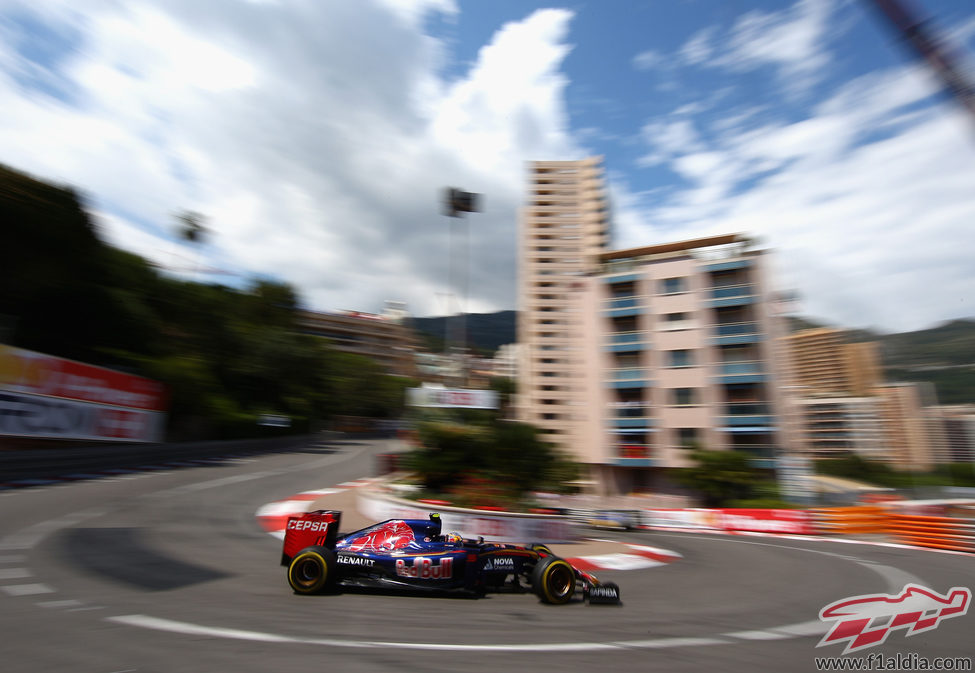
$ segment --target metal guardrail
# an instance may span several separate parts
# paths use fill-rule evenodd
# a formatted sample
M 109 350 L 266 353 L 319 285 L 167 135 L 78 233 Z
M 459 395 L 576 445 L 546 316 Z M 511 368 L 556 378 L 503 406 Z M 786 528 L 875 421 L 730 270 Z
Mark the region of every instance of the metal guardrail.
M 823 534 L 839 535 L 856 534 L 888 534 L 903 544 L 962 552 L 975 553 L 975 519 L 945 516 L 900 514 L 887 507 L 877 506 L 858 506 L 854 507 L 827 508 L 812 510 L 817 531 Z
M 888 514 L 886 510 L 878 506 L 857 506 L 853 507 L 822 508 L 811 510 L 814 520 L 814 526 L 818 533 L 839 535 L 850 534 L 882 534 L 888 532 L 887 518 Z
M 949 517 L 893 514 L 889 518 L 889 531 L 900 540 L 906 543 L 919 546 L 965 552 L 975 552 L 975 519 L 962 519 Z

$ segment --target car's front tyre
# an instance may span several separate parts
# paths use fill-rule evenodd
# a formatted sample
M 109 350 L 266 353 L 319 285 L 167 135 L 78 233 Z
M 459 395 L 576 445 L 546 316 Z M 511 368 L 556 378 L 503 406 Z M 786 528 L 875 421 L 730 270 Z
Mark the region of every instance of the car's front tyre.
M 575 569 L 566 561 L 553 555 L 539 561 L 532 572 L 531 581 L 532 588 L 542 601 L 550 604 L 561 605 L 569 602 L 574 595 L 576 582 Z
M 315 546 L 307 548 L 299 552 L 292 560 L 288 568 L 288 581 L 295 593 L 305 595 L 317 594 L 333 587 L 335 583 L 336 560 L 333 552 L 327 548 Z

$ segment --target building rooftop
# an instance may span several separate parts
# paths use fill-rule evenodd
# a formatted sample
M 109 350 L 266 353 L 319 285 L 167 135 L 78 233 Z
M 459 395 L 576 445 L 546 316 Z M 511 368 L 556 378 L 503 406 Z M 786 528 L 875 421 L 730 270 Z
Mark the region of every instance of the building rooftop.
M 752 242 L 751 238 L 743 234 L 735 233 L 687 240 L 642 247 L 604 252 L 599 255 L 599 260 L 605 262 L 615 260 L 642 257 L 661 254 L 679 252 L 730 244 L 739 243 L 746 244 Z

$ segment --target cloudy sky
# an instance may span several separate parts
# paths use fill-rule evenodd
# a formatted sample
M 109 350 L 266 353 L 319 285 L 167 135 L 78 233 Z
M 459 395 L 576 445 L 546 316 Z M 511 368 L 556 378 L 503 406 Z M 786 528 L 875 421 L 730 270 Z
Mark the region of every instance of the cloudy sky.
M 577 0 L 563 5 L 522 0 L 85 0 L 0 0 L 0 162 L 81 189 L 108 240 L 178 272 L 221 269 L 212 279 L 232 284 L 266 276 L 293 283 L 311 309 L 380 311 L 386 299 L 404 300 L 414 315 L 443 315 L 449 306 L 449 229 L 455 226 L 439 213 L 439 191 L 449 184 L 484 194 L 485 211 L 469 218 L 471 253 L 469 311 L 515 309 L 516 214 L 523 197 L 524 161 L 604 155 L 613 203 L 615 247 L 630 247 L 718 233 L 747 231 L 775 249 L 779 284 L 800 294 L 799 312 L 837 324 L 900 332 L 975 313 L 975 125 L 896 38 L 868 0 Z M 967 65 L 975 51 L 975 5 L 951 0 L 912 0 L 952 41 Z M 213 235 L 201 250 L 190 250 L 174 236 L 174 213 L 202 212 Z

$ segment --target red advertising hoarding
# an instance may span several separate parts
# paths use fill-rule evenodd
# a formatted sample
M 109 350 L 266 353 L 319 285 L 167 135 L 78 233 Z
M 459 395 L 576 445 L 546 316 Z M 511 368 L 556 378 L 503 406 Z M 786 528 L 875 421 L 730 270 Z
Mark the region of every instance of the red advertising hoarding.
M 164 386 L 156 381 L 120 372 L 0 344 L 0 435 L 43 438 L 141 442 L 161 441 L 166 399 Z
M 811 534 L 815 532 L 811 515 L 808 511 L 788 509 L 700 509 L 644 509 L 644 521 L 651 527 L 702 529 L 709 530 L 760 532 L 787 534 Z

